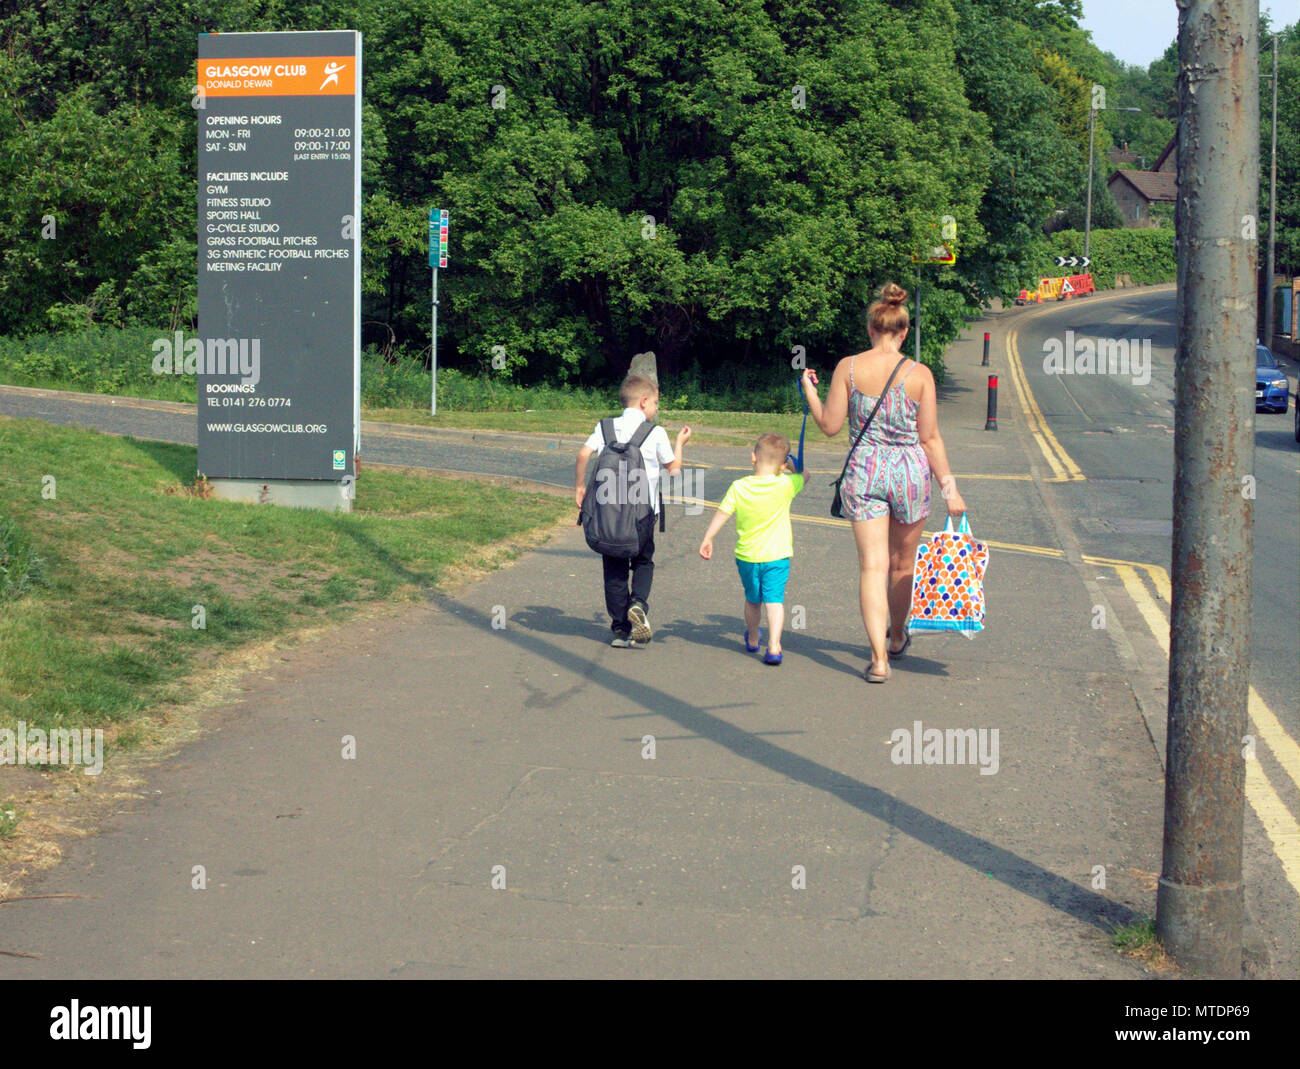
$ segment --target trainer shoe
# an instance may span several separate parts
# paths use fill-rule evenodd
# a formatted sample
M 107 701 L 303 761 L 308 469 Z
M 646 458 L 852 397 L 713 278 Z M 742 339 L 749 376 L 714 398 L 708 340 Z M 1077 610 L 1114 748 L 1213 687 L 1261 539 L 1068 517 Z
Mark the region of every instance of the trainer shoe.
M 628 621 L 632 624 L 631 637 L 636 643 L 643 644 L 651 641 L 653 633 L 649 623 L 646 607 L 639 604 L 633 604 L 628 610 Z
M 628 634 L 619 633 L 615 633 L 611 640 L 610 645 L 615 648 L 628 648 L 633 646 L 634 642 Z

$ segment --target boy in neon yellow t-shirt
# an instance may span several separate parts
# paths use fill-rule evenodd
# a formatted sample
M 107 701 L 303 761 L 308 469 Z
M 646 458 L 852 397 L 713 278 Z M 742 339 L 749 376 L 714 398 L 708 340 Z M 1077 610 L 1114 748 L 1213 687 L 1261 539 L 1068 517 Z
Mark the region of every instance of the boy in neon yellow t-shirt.
M 786 437 L 770 432 L 759 437 L 750 456 L 755 474 L 735 481 L 725 495 L 706 532 L 699 550 L 702 559 L 712 560 L 713 539 L 734 513 L 737 527 L 736 563 L 745 591 L 745 648 L 752 653 L 760 649 L 760 607 L 766 605 L 770 635 L 768 648 L 763 658 L 764 664 L 779 665 L 782 659 L 781 637 L 784 623 L 784 596 L 792 552 L 790 504 L 803 487 L 803 475 L 794 473 L 787 459 L 790 446 Z

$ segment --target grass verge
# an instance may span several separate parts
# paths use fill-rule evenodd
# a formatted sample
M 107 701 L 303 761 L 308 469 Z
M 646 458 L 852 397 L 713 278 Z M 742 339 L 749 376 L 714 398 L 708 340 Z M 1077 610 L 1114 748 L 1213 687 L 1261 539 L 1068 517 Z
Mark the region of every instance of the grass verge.
M 32 421 L 0 419 L 0 496 L 8 525 L 22 531 L 43 564 L 43 584 L 6 603 L 0 622 L 0 727 L 20 719 L 46 730 L 71 723 L 91 727 L 128 723 L 169 695 L 186 669 L 238 645 L 342 616 L 365 602 L 409 598 L 436 584 L 445 570 L 480 547 L 497 544 L 568 515 L 573 508 L 563 499 L 419 473 L 367 468 L 357 483 L 355 510 L 351 515 L 231 504 L 194 495 L 195 450 L 190 447 L 120 438 Z
M 0 527 L 16 581 L 0 601 L 0 730 L 103 729 L 106 757 L 149 744 L 170 710 L 194 700 L 201 690 L 200 675 L 240 650 L 279 642 L 368 608 L 413 599 L 450 578 L 466 578 L 466 567 L 496 567 L 572 513 L 572 503 L 563 497 L 404 470 L 366 468 L 358 481 L 353 514 L 248 506 L 208 499 L 194 485 L 195 449 L 0 417 Z M 0 799 L 48 781 L 68 788 L 81 772 L 0 765 Z M 7 803 L 0 818 L 0 840 L 12 837 L 23 807 Z

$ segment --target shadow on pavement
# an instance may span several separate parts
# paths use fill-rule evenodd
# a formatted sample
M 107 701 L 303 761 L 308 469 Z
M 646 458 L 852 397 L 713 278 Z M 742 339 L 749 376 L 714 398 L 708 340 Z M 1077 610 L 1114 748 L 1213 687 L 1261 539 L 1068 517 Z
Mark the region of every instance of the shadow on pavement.
M 1291 412 L 1284 416 L 1280 414 L 1274 415 L 1259 413 L 1256 417 L 1256 428 L 1255 445 L 1257 449 L 1261 448 L 1293 454 L 1300 450 L 1300 444 L 1295 441 Z M 1278 426 L 1271 425 L 1271 420 L 1277 420 L 1282 424 Z M 1266 418 L 1270 423 L 1263 423 Z
M 681 728 L 797 782 L 822 791 L 1003 884 L 1091 926 L 1107 932 L 1140 919 L 1134 911 L 1051 872 L 1025 858 L 960 829 L 881 790 L 767 741 L 648 683 L 611 670 L 554 645 L 533 632 L 506 629 L 499 635 L 526 653 L 564 668 L 621 697 L 621 706 L 638 705 L 676 723 Z M 490 628 L 490 617 L 471 606 L 436 591 L 430 597 L 431 604 L 467 622 Z M 723 644 L 716 632 L 709 632 L 714 644 Z

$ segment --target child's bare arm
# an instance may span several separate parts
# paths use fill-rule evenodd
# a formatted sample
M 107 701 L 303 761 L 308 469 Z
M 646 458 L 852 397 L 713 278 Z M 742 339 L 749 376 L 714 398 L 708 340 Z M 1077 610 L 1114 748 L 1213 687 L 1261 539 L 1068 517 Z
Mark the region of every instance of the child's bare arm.
M 683 447 L 693 434 L 688 426 L 683 426 L 679 432 L 673 445 L 674 456 L 672 461 L 665 465 L 667 471 L 671 474 L 676 474 L 681 471 L 684 462 L 683 455 Z
M 575 498 L 577 505 L 581 508 L 585 494 L 586 472 L 590 458 L 596 452 L 585 445 L 580 450 L 577 459 L 575 471 Z
M 713 539 L 730 518 L 731 514 L 718 509 L 715 513 L 706 532 L 699 550 L 701 557 L 706 560 L 711 560 L 713 549 Z

